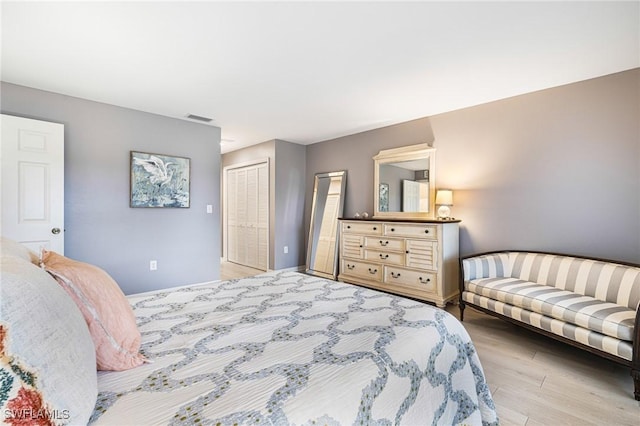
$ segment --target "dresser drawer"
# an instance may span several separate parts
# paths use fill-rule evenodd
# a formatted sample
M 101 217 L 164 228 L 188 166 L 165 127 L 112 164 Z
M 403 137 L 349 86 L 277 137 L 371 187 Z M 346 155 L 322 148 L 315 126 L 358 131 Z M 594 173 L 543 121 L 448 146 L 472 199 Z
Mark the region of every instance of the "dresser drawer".
M 341 270 L 342 274 L 380 282 L 382 281 L 382 265 L 379 265 L 345 259 L 341 260 Z
M 399 265 L 403 266 L 405 261 L 405 254 L 401 252 L 380 251 L 374 250 L 365 250 L 365 259 L 374 262 L 380 262 L 386 264 L 390 264 Z
M 436 293 L 437 285 L 437 275 L 434 273 L 423 272 L 389 266 L 384 266 L 384 283 L 396 286 L 400 286 L 431 293 Z
M 353 233 L 357 234 L 372 235 L 382 235 L 382 223 L 376 222 L 367 222 L 369 221 L 355 222 L 351 221 L 349 222 L 342 222 L 342 232 L 345 234 Z
M 413 237 L 416 238 L 437 239 L 438 235 L 438 225 L 422 224 L 412 224 L 384 223 L 383 236 Z
M 402 239 L 387 238 L 365 237 L 364 246 L 369 249 L 376 249 L 388 251 L 397 251 L 404 252 L 404 240 Z

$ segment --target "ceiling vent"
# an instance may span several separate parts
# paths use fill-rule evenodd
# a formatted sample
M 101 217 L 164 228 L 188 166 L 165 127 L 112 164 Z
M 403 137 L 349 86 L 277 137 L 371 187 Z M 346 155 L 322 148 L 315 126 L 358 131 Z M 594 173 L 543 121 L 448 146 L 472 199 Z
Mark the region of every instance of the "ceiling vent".
M 188 114 L 186 117 L 186 118 L 197 121 L 209 123 L 209 122 L 213 121 L 213 119 L 206 117 L 196 115 L 192 114 Z

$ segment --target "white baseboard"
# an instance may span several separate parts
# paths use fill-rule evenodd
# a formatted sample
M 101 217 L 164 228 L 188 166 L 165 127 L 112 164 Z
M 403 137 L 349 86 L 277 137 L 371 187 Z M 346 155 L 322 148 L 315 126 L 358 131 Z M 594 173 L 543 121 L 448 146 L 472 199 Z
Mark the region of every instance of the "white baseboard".
M 269 271 L 288 272 L 304 272 L 306 269 L 306 265 L 301 265 L 297 266 L 274 270 L 269 269 Z

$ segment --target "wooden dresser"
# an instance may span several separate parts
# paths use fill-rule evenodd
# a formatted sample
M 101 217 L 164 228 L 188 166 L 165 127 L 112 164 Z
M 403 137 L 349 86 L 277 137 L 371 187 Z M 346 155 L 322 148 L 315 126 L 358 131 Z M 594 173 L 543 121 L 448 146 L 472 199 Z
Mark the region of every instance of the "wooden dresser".
M 459 292 L 459 220 L 443 221 L 433 220 L 429 221 L 379 220 L 351 220 L 341 219 L 340 224 L 340 245 L 339 280 L 435 303 L 438 307 L 444 307 L 448 301 L 457 299 Z

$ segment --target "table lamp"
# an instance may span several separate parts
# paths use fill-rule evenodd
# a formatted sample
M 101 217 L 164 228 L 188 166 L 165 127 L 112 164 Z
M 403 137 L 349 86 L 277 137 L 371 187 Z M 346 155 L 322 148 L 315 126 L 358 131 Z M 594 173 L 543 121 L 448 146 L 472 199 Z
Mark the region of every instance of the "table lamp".
M 452 190 L 446 189 L 441 189 L 437 191 L 435 204 L 440 206 L 437 213 L 439 219 L 450 219 L 450 208 L 453 204 L 453 197 Z

